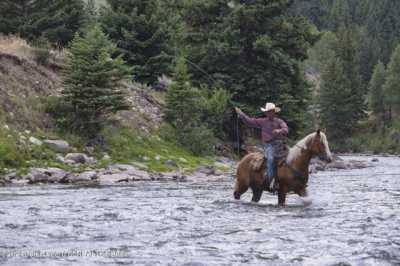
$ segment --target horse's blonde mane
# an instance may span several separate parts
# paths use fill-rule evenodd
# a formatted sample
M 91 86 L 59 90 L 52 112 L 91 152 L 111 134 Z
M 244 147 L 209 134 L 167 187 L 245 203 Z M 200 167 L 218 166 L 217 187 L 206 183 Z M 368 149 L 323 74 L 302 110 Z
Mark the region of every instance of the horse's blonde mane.
M 295 144 L 294 146 L 290 148 L 289 153 L 287 158 L 287 162 L 289 163 L 296 159 L 300 156 L 301 152 L 302 149 L 307 147 L 311 141 L 316 135 L 317 133 L 315 132 L 308 135 Z M 330 152 L 328 143 L 326 135 L 322 132 L 320 132 L 320 135 L 321 141 L 324 145 L 326 150 L 329 155 L 331 154 Z

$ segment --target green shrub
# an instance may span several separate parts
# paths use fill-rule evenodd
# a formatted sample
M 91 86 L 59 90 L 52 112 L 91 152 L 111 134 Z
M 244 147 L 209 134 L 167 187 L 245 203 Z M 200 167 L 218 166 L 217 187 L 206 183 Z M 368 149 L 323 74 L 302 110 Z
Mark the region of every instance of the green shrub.
M 214 135 L 222 139 L 224 137 L 222 128 L 224 115 L 227 110 L 229 106 L 231 96 L 226 90 L 218 88 L 211 90 L 211 91 L 206 88 L 202 88 L 202 96 L 200 104 L 201 108 L 202 116 L 202 120 L 207 126 L 209 128 L 213 131 Z
M 46 39 L 42 38 L 39 38 L 34 44 L 33 52 L 34 58 L 34 59 L 37 63 L 41 65 L 46 66 L 49 64 L 51 55 L 51 47 L 49 43 Z
M 391 138 L 390 133 L 385 134 L 375 133 L 362 133 L 364 134 L 359 134 L 351 139 L 351 148 L 353 152 L 363 152 L 384 153 L 399 153 L 400 149 Z
M 24 164 L 24 159 L 18 149 L 16 142 L 14 138 L 9 136 L 4 132 L 0 132 L 0 171 L 1 171 L 5 168 L 15 168 L 20 166 Z
M 34 58 L 37 63 L 41 65 L 46 66 L 49 64 L 50 58 L 50 50 L 49 50 L 45 48 L 36 48 L 33 50 L 34 54 Z
M 68 131 L 70 130 L 70 126 L 73 121 L 74 116 L 73 115 L 73 107 L 70 103 L 66 102 L 60 97 L 55 96 L 51 96 L 45 99 L 45 112 L 51 115 L 55 121 L 56 125 L 56 127 L 62 131 Z
M 201 126 L 191 128 L 183 135 L 182 144 L 194 154 L 199 156 L 210 155 L 214 152 L 214 148 L 216 143 L 216 139 L 212 131 L 203 125 Z

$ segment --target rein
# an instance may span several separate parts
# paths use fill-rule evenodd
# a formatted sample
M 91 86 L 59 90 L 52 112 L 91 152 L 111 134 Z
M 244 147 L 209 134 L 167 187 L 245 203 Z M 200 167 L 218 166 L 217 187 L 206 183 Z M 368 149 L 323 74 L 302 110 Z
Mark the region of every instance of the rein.
M 303 176 L 300 172 L 291 166 L 285 161 L 284 163 L 289 169 L 291 171 L 295 178 L 300 179 L 301 182 L 305 182 L 308 177 L 308 173 L 307 176 Z
M 289 169 L 291 171 L 295 178 L 300 179 L 301 182 L 305 182 L 308 177 L 308 172 L 306 176 L 304 176 L 297 170 L 290 165 L 289 165 L 287 161 L 285 159 L 284 163 Z M 302 147 L 297 144 L 294 145 L 302 150 L 301 151 L 301 152 L 306 151 L 310 151 L 310 148 L 306 147 Z

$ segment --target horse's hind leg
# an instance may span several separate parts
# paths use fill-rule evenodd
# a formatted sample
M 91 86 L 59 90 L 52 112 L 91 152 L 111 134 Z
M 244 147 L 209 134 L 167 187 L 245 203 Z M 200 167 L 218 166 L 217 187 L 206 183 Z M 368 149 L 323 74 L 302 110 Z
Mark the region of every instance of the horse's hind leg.
M 242 194 L 246 192 L 248 189 L 249 185 L 247 183 L 249 182 L 244 182 L 243 180 L 239 179 L 236 180 L 236 181 L 234 193 L 233 192 L 235 200 L 239 200 Z
M 263 191 L 262 189 L 256 188 L 252 188 L 253 194 L 252 201 L 255 202 L 259 202 L 260 198 L 261 198 Z
M 279 206 L 284 207 L 285 205 L 287 191 L 286 187 L 280 187 L 280 189 L 278 191 L 278 204 Z

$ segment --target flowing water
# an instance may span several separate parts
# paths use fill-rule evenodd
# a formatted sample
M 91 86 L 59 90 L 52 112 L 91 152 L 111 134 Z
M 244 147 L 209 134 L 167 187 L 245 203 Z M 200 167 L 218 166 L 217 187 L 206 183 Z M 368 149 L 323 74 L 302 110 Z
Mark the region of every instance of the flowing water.
M 313 203 L 307 206 L 295 195 L 289 195 L 287 208 L 278 208 L 276 196 L 264 194 L 260 203 L 250 204 L 251 192 L 245 193 L 241 201 L 233 201 L 232 196 L 233 179 L 229 176 L 221 182 L 170 182 L 138 183 L 128 186 L 100 187 L 48 186 L 0 187 L 0 265 L 207 265 L 400 265 L 400 158 L 393 157 L 379 158 L 372 168 L 319 173 L 311 176 L 309 188 Z M 372 157 L 357 157 L 357 159 L 370 161 Z

